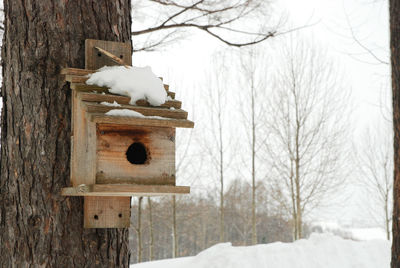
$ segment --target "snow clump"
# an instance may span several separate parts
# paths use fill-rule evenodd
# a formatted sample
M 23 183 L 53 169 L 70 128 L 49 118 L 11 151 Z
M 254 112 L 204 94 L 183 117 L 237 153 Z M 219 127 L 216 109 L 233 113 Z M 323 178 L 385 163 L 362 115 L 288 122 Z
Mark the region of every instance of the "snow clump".
M 126 109 L 114 109 L 109 111 L 104 115 L 113 116 L 119 116 L 134 117 L 138 117 L 142 118 L 146 117 L 142 114 L 138 112 L 132 110 Z
M 89 76 L 89 78 L 85 83 L 89 85 L 95 85 L 103 87 L 109 87 L 109 92 L 116 94 L 127 96 L 131 98 L 130 104 L 134 106 L 137 100 L 144 99 L 148 101 L 153 106 L 159 106 L 165 103 L 167 98 L 167 94 L 164 88 L 162 81 L 154 74 L 149 66 L 144 67 L 118 66 L 105 66 Z
M 121 104 L 120 104 L 115 101 L 113 103 L 107 102 L 102 102 L 99 104 L 112 107 L 121 107 Z
M 132 117 L 144 118 L 151 119 L 161 119 L 165 120 L 169 118 L 166 118 L 158 116 L 146 116 L 138 112 L 132 110 L 126 109 L 114 109 L 109 111 L 104 115 L 113 116 Z

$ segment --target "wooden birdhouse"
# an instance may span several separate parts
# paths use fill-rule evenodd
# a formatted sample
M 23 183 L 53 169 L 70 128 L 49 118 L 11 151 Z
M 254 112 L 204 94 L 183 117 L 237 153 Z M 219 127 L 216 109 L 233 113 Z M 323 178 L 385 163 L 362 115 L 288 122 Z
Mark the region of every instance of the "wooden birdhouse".
M 169 90 L 168 85 L 163 85 L 168 95 L 168 101 L 158 107 L 150 106 L 148 101 L 144 99 L 137 101 L 135 105 L 130 105 L 130 98 L 125 96 L 111 94 L 106 87 L 93 86 L 85 83 L 89 75 L 104 66 L 121 65 L 131 65 L 131 44 L 96 40 L 86 40 L 85 46 L 85 69 L 65 68 L 62 72 L 72 91 L 72 127 L 71 150 L 71 181 L 72 187 L 62 188 L 62 195 L 69 196 L 84 196 L 84 227 L 89 228 L 125 228 L 130 226 L 131 196 L 146 196 L 188 194 L 191 188 L 185 186 L 176 186 L 175 167 L 175 131 L 176 127 L 193 128 L 194 123 L 187 119 L 187 112 L 181 109 L 181 102 L 175 99 L 175 94 Z M 106 115 L 109 110 L 125 109 L 141 113 L 143 117 L 117 116 Z M 103 103 L 117 103 L 119 107 L 107 106 Z

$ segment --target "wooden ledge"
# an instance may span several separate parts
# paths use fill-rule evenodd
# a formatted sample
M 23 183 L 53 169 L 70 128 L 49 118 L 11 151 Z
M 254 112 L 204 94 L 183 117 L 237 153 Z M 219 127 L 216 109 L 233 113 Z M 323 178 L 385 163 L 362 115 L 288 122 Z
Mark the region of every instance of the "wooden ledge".
M 94 73 L 96 70 L 83 69 L 77 68 L 70 68 L 66 67 L 66 68 L 61 69 L 61 74 L 64 75 L 73 75 L 82 76 Z
M 120 104 L 124 104 L 129 105 L 130 101 L 130 97 L 123 96 L 110 94 L 100 94 L 89 92 L 78 92 L 78 93 L 83 101 L 94 102 L 111 102 L 111 103 L 115 101 Z M 180 109 L 182 105 L 182 101 L 172 100 L 166 101 L 165 103 L 160 106 L 152 106 L 145 100 L 138 100 L 136 103 L 137 106 L 151 107 L 155 107 L 170 108 L 172 107 L 176 109 Z
M 93 185 L 82 185 L 75 187 L 70 187 L 62 188 L 61 195 L 66 196 L 158 196 L 173 195 L 190 194 L 190 186 L 181 186 L 159 185 L 141 185 L 119 184 L 95 184 Z
M 84 102 L 83 103 L 85 106 L 87 112 L 92 113 L 106 113 L 111 110 L 126 109 L 138 112 L 146 116 L 160 116 L 165 118 L 180 119 L 187 119 L 188 113 L 181 109 L 175 109 L 173 110 L 162 107 L 149 107 L 129 105 L 124 104 L 120 104 L 120 106 L 109 106 L 96 103 L 92 102 Z
M 90 120 L 95 123 L 117 124 L 128 125 L 151 126 L 159 127 L 186 128 L 194 128 L 194 122 L 184 119 L 171 119 L 167 118 L 163 119 L 153 118 L 147 118 L 123 116 L 110 116 L 102 114 L 98 114 L 94 113 L 95 114 L 90 114 Z
M 100 92 L 107 92 L 109 91 L 109 87 L 101 87 L 101 86 L 85 84 L 85 83 L 88 78 L 87 77 L 75 76 L 66 76 L 66 81 L 71 83 L 70 85 L 70 89 L 86 92 L 91 92 L 95 91 Z M 167 93 L 167 95 L 171 97 L 173 100 L 175 97 L 175 92 L 173 92 L 169 91 L 169 85 L 164 84 L 164 88 Z

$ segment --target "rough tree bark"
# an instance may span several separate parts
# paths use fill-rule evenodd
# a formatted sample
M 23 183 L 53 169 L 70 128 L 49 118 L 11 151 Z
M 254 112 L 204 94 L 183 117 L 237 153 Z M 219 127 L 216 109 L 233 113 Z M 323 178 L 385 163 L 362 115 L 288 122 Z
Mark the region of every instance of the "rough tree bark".
M 60 68 L 67 66 L 84 68 L 84 40 L 88 38 L 118 41 L 131 41 L 131 34 L 130 0 L 109 1 L 105 0 L 87 0 L 65 1 L 46 0 L 36 1 L 4 0 L 5 28 L 2 51 L 3 80 L 1 93 L 3 100 L 1 139 L 0 224 L 0 267 L 7 267 L 129 267 L 128 229 L 83 229 L 83 199 L 75 197 L 61 197 L 60 192 L 61 188 L 69 185 L 71 93 L 60 74 Z
M 400 0 L 389 0 L 390 26 L 390 37 L 391 59 L 392 81 L 392 91 L 393 113 L 394 144 L 394 165 L 393 202 L 394 200 L 393 209 L 392 233 L 393 232 L 391 267 L 395 268 L 400 267 L 400 145 L 400 78 L 400 4 Z

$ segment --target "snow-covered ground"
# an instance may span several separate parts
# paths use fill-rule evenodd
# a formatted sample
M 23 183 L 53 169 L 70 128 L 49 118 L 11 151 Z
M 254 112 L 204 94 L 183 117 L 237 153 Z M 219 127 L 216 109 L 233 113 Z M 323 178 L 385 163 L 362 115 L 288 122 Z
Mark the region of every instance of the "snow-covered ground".
M 365 241 L 359 241 L 347 240 L 331 234 L 319 234 L 313 233 L 309 239 L 303 239 L 290 243 L 285 243 L 277 242 L 269 244 L 263 244 L 246 247 L 234 247 L 229 243 L 218 244 L 201 252 L 196 256 L 143 263 L 130 266 L 132 268 L 181 268 L 185 267 L 196 268 L 253 268 L 257 267 L 280 268 L 380 268 L 390 267 L 390 242 L 382 239 Z
M 339 236 L 343 238 L 361 241 L 380 239 L 385 240 L 387 235 L 385 231 L 381 228 L 377 227 L 363 228 L 345 227 L 335 222 L 315 222 L 311 228 L 312 232 L 323 233 L 328 233 L 333 234 Z

